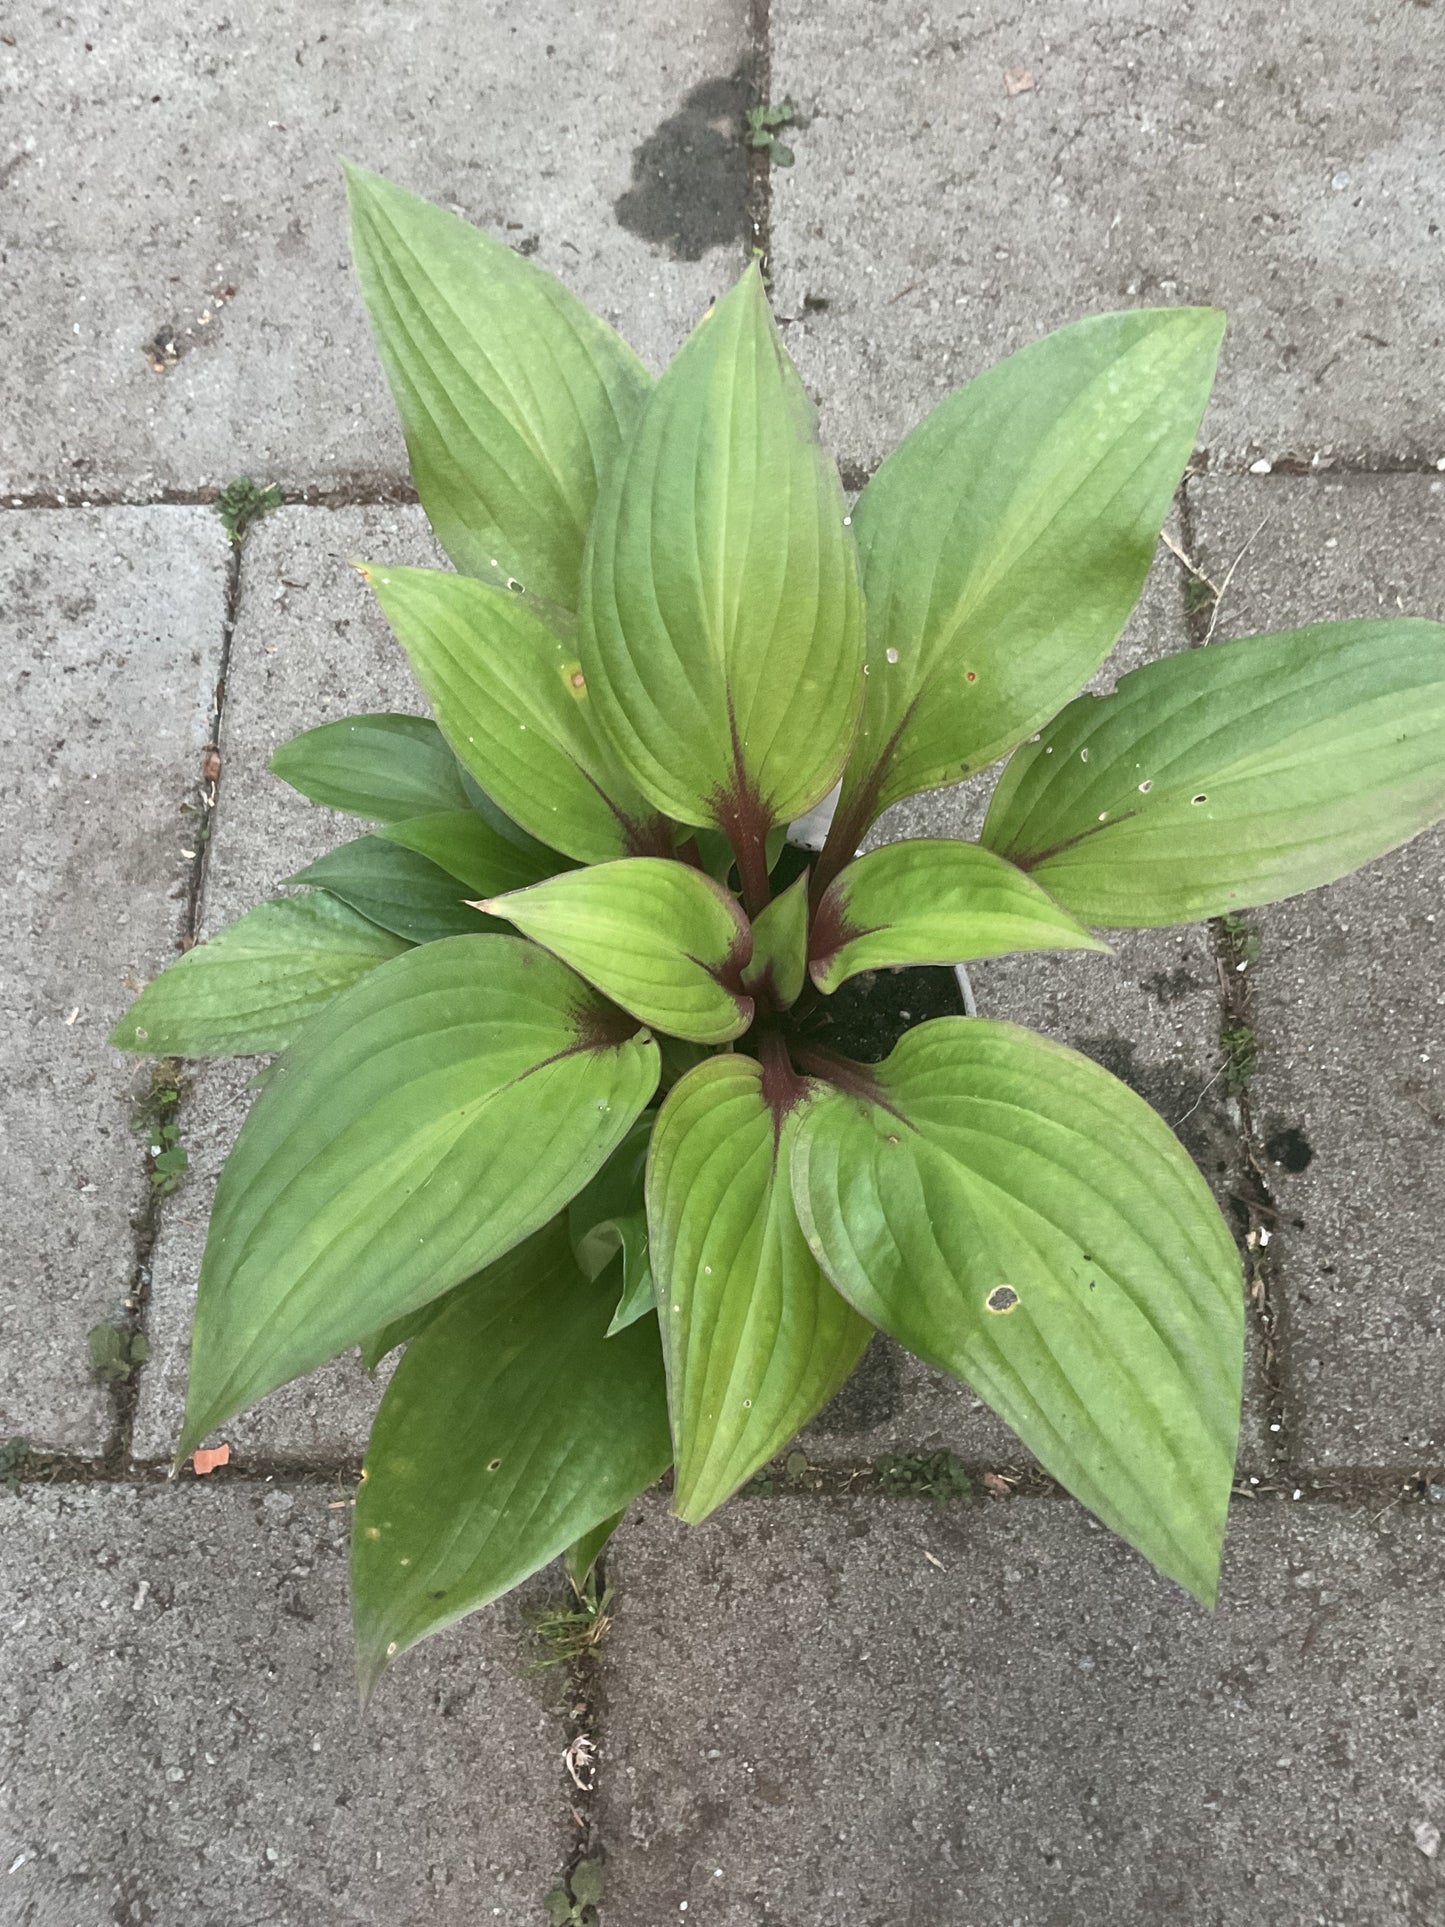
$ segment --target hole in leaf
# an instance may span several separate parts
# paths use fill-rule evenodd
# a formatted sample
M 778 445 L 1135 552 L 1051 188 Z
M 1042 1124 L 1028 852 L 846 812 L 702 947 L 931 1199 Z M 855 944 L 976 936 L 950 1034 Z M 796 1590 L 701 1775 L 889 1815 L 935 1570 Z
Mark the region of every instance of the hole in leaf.
M 1208 799 L 1206 793 L 1200 793 L 1191 798 L 1192 805 L 1198 806 L 1206 803 Z
M 1012 1287 L 1005 1284 L 997 1286 L 989 1293 L 985 1302 L 988 1310 L 996 1314 L 1005 1314 L 1013 1310 L 1019 1302 L 1019 1295 Z
M 1147 779 L 1138 785 L 1138 788 L 1141 793 L 1147 794 L 1152 790 L 1153 784 L 1153 779 Z
M 502 1462 L 500 1458 L 496 1458 L 489 1462 L 486 1469 L 490 1472 L 494 1472 L 500 1468 Z

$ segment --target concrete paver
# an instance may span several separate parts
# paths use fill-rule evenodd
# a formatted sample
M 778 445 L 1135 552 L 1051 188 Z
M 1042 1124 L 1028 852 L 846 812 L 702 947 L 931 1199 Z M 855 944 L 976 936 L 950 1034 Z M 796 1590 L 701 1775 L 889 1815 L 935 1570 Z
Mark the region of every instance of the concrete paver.
M 772 248 L 781 313 L 793 318 L 788 343 L 822 402 L 827 435 L 852 460 L 874 463 L 951 387 L 1051 328 L 1094 311 L 1199 301 L 1227 308 L 1233 321 L 1202 443 L 1229 464 L 1319 451 L 1425 461 L 1445 456 L 1445 404 L 1436 374 L 1445 333 L 1445 164 L 1438 139 L 1439 33 L 1427 10 L 1403 5 L 1367 13 L 1295 0 L 1267 8 L 1234 0 L 1064 0 L 1044 11 L 988 0 L 962 11 L 902 0 L 860 8 L 834 0 L 772 0 L 772 94 L 796 99 L 808 123 L 795 138 L 796 166 L 773 172 Z
M 367 822 L 310 804 L 268 771 L 274 748 L 303 729 L 371 710 L 427 713 L 401 650 L 349 561 L 358 556 L 423 566 L 441 562 L 420 509 L 287 508 L 253 527 L 243 557 L 241 610 L 232 641 L 221 743 L 222 771 L 201 911 L 202 932 L 208 936 L 278 890 L 282 880 L 332 847 L 369 829 Z M 180 1122 L 191 1165 L 185 1184 L 165 1206 L 152 1260 L 148 1327 L 154 1356 L 142 1377 L 133 1443 L 139 1459 L 162 1459 L 170 1452 L 180 1426 L 195 1288 L 215 1181 L 246 1112 L 253 1061 L 195 1066 Z M 327 1464 L 360 1459 L 380 1390 L 352 1354 L 287 1387 L 225 1428 L 228 1443 L 249 1456 Z
M 206 486 L 249 472 L 296 485 L 404 475 L 404 456 L 350 277 L 339 153 L 369 164 L 511 239 L 607 315 L 658 366 L 738 269 L 746 230 L 747 160 L 735 137 L 747 92 L 740 75 L 748 43 L 745 0 L 693 8 L 656 0 L 603 14 L 554 0 L 520 9 L 496 0 L 414 14 L 379 0 L 260 0 L 241 9 L 205 0 L 179 14 L 153 0 L 103 0 L 79 12 L 29 8 L 0 47 L 12 389 L 0 436 L 0 492 Z
M 1428 1927 L 1445 1904 L 1445 1862 L 1424 1856 L 1414 1832 L 1445 1817 L 1445 1724 L 1437 1608 L 1445 1514 L 1419 1505 L 1388 1516 L 1280 1503 L 1236 1506 L 1219 1612 L 1207 1614 L 1069 1504 L 1024 1500 L 958 1508 L 886 1500 L 754 1500 L 691 1532 L 648 1507 L 620 1531 L 608 1569 L 619 1607 L 609 1654 L 609 1715 L 601 1805 L 610 1927 L 683 1920 L 704 1927 L 806 1922 L 813 1927 L 1159 1927 L 1273 1926 Z
M 466 1927 L 540 1919 L 540 1899 L 573 1844 L 560 1757 L 566 1738 L 552 1683 L 522 1676 L 529 1659 L 517 1601 L 403 1660 L 362 1716 L 354 1692 L 345 1600 L 347 1511 L 324 1489 L 281 1490 L 233 1483 L 219 1488 L 58 1487 L 0 1496 L 0 1611 L 7 1661 L 0 1677 L 0 1913 L 10 1927 L 161 1927 L 224 1922 L 227 1927 L 351 1927 L 358 1921 Z
M 1282 1222 L 1275 1254 L 1282 1284 L 1288 1412 L 1293 1456 L 1302 1466 L 1445 1466 L 1445 1269 L 1438 1236 L 1445 1209 L 1445 829 L 1436 829 L 1352 878 L 1260 914 L 1263 953 L 1255 983 L 1260 1048 L 1254 1095 Z M 1401 476 L 1319 480 L 1209 480 L 1190 488 L 1204 565 L 1216 580 L 1252 535 L 1221 610 L 1219 634 L 1244 634 L 1314 621 L 1397 614 L 1445 619 L 1445 484 L 1434 478 Z
M 33 1445 L 94 1454 L 105 1446 L 110 1420 L 108 1397 L 89 1377 L 86 1334 L 91 1325 L 121 1317 L 136 1262 L 136 1224 L 147 1200 L 142 1146 L 131 1130 L 132 1100 L 149 1089 L 149 1067 L 108 1050 L 104 1039 L 137 987 L 172 957 L 187 920 L 199 788 L 220 659 L 225 605 L 225 540 L 213 515 L 197 509 L 7 513 L 0 571 L 0 650 L 5 688 L 0 760 L 0 842 L 6 861 L 0 908 L 0 1155 L 7 1199 L 0 1234 L 0 1441 L 22 1434 Z

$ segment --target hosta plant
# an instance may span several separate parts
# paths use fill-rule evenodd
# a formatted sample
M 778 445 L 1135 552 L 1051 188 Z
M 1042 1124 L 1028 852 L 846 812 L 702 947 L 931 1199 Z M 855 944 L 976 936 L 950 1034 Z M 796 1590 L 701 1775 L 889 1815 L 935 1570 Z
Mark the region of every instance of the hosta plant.
M 1104 950 L 1098 930 L 1210 919 L 1324 884 L 1409 838 L 1445 810 L 1445 629 L 1422 621 L 1345 622 L 1190 650 L 1132 671 L 1104 698 L 1082 693 L 1124 628 L 1196 438 L 1223 324 L 1192 307 L 1095 316 L 1038 341 L 947 397 L 882 464 L 850 512 L 754 267 L 706 315 L 656 382 L 612 330 L 531 261 L 395 186 L 351 171 L 356 265 L 420 496 L 451 569 L 360 565 L 435 718 L 380 713 L 322 725 L 276 750 L 274 770 L 308 797 L 374 824 L 158 977 L 114 1033 L 119 1046 L 177 1056 L 276 1054 L 221 1178 L 202 1267 L 181 1456 L 252 1402 L 353 1346 L 371 1362 L 404 1347 L 374 1423 L 354 1524 L 354 1608 L 362 1674 L 564 1554 L 579 1583 L 627 1504 L 669 1471 L 680 1518 L 701 1523 L 839 1391 L 878 1330 L 975 1389 L 1065 1488 L 1194 1595 L 1214 1597 L 1241 1403 L 1242 1293 L 1237 1249 L 1206 1183 L 1161 1118 L 1093 1061 L 1016 1025 L 956 1014 L 917 1024 L 872 1064 L 831 1042 L 833 999 L 859 974 L 1034 950 Z M 979 842 L 913 839 L 854 854 L 888 806 L 1005 760 Z M 828 841 L 802 868 L 783 835 L 842 779 Z

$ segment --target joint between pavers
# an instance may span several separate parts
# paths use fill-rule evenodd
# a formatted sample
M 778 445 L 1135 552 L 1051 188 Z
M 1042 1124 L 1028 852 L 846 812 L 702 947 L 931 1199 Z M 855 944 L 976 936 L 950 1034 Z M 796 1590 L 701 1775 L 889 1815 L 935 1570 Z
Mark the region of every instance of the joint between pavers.
M 750 258 L 759 259 L 765 283 L 771 284 L 772 243 L 771 236 L 771 161 L 769 151 L 765 148 L 749 148 L 748 218 L 751 234 Z M 749 76 L 754 105 L 768 105 L 771 82 L 771 0 L 749 0 Z
M 168 487 L 151 490 L 73 491 L 48 489 L 0 495 L 0 514 L 175 507 L 215 507 L 224 492 L 221 486 L 208 485 L 194 488 Z M 419 498 L 410 480 L 400 477 L 342 477 L 332 482 L 289 486 L 277 483 L 282 507 L 309 507 L 337 509 L 416 506 Z

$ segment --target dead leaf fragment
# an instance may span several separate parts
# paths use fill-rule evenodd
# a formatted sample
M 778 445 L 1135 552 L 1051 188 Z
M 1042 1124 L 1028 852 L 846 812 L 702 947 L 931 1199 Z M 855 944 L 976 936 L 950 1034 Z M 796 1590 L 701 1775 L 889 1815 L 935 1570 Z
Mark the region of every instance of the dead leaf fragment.
M 218 778 L 221 768 L 221 760 L 218 750 L 214 747 L 208 747 L 203 758 L 202 772 L 203 780 L 209 783 L 214 781 Z
M 1006 1498 L 1011 1496 L 1012 1486 L 1006 1478 L 994 1472 L 986 1472 L 981 1475 L 981 1482 L 985 1491 L 991 1496 L 997 1498 Z
M 224 1443 L 215 1448 L 199 1449 L 192 1454 L 192 1466 L 196 1476 L 203 1477 L 228 1464 L 231 1456 L 229 1444 Z
M 1004 77 L 1006 91 L 1009 97 L 1014 97 L 1034 90 L 1035 82 L 1032 70 L 1026 69 L 1005 70 Z

